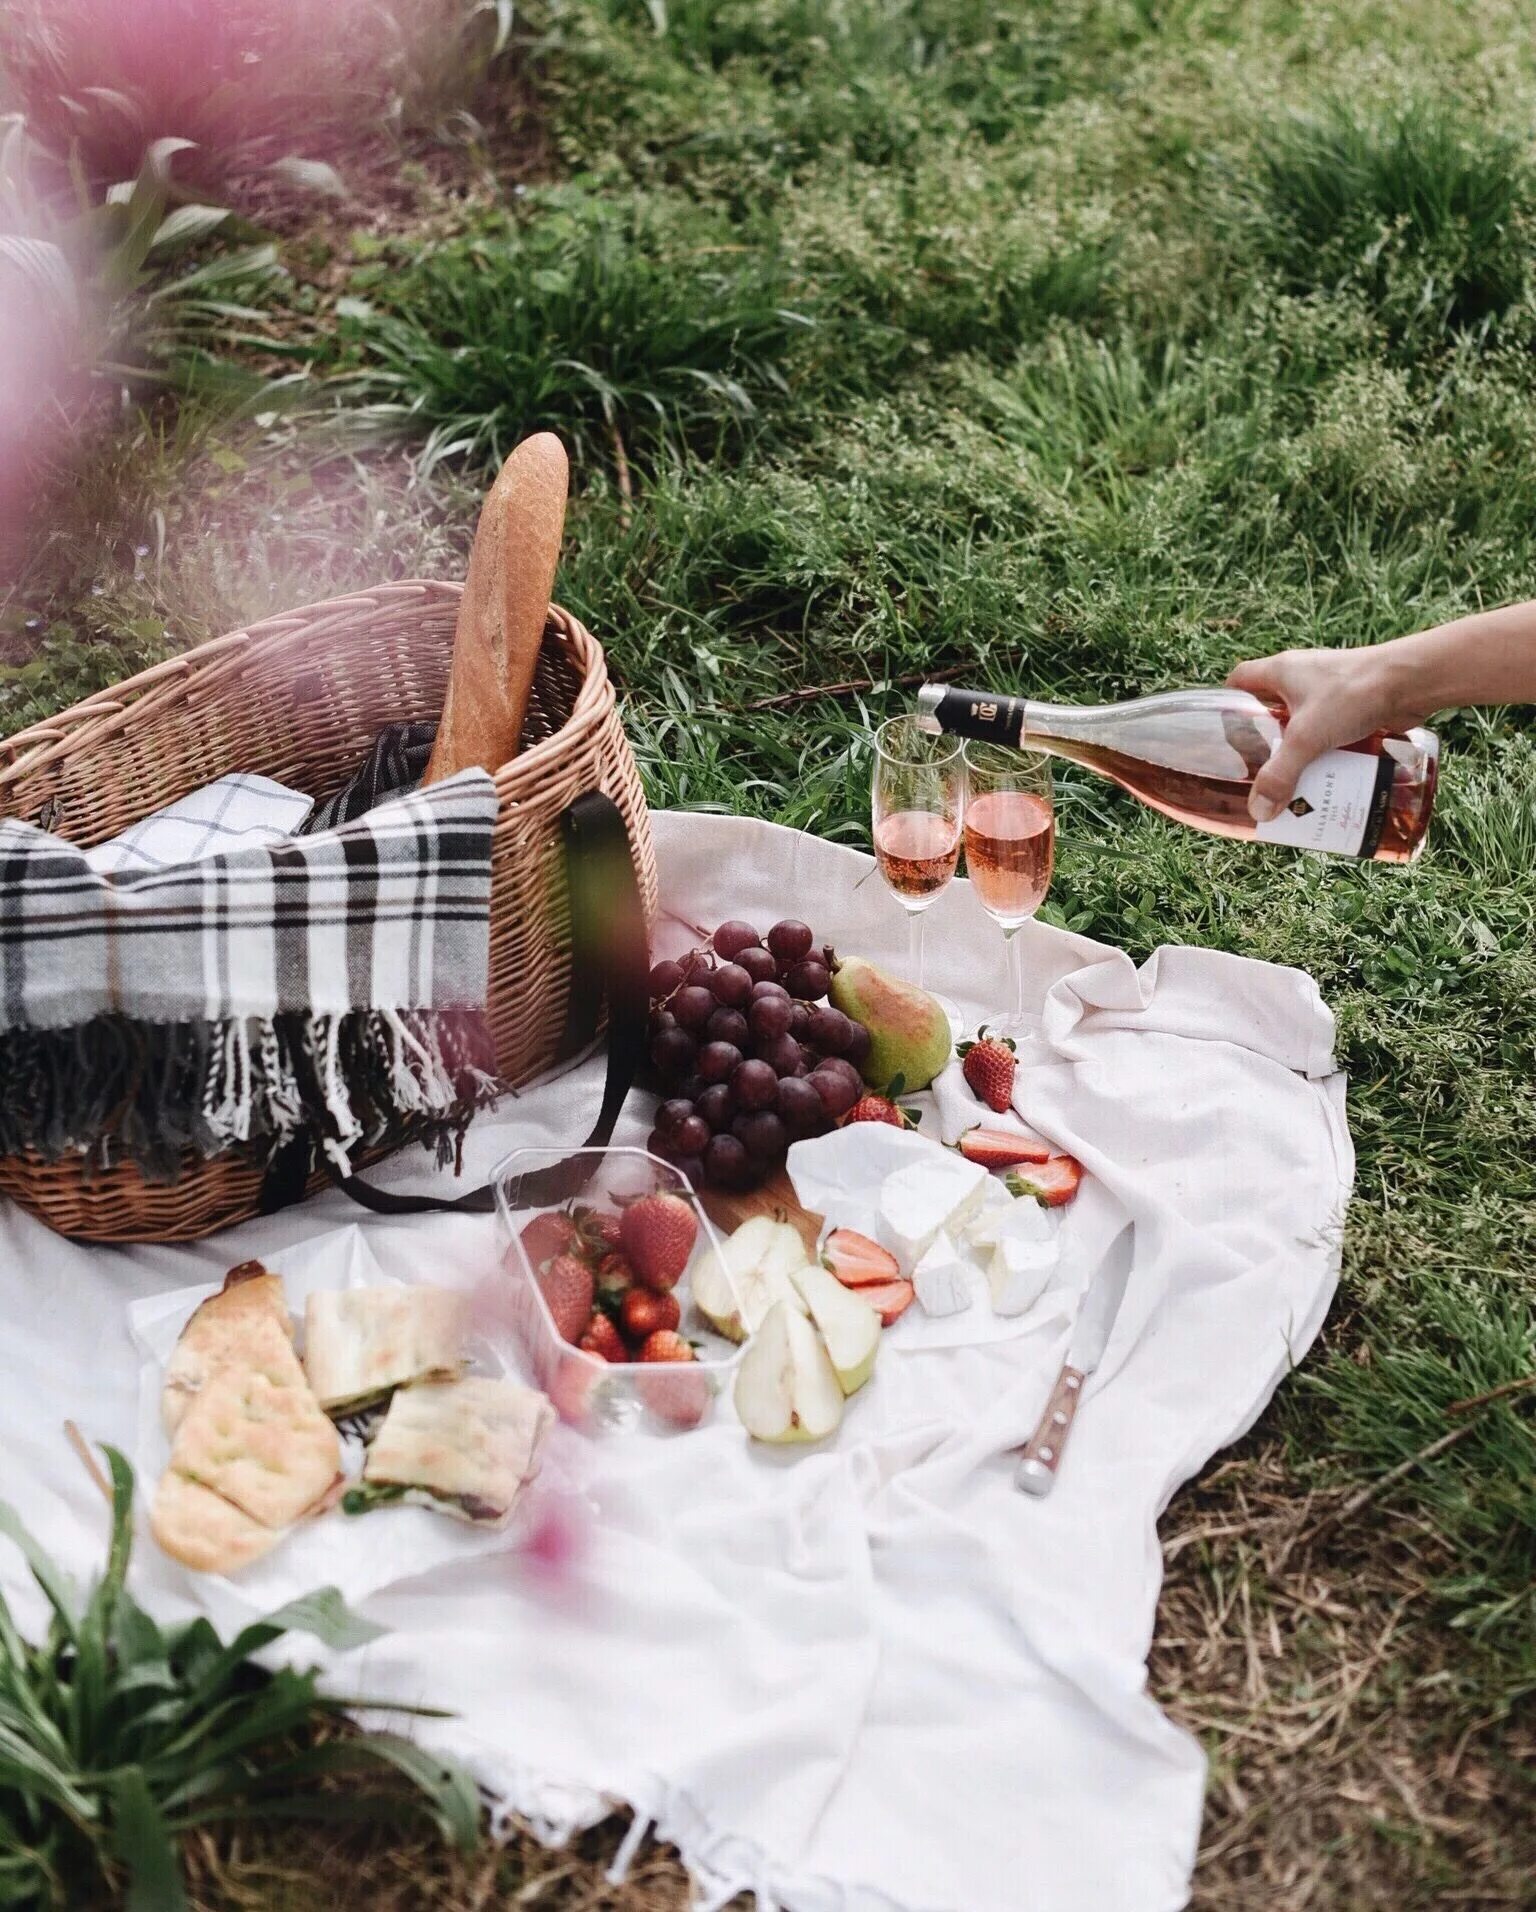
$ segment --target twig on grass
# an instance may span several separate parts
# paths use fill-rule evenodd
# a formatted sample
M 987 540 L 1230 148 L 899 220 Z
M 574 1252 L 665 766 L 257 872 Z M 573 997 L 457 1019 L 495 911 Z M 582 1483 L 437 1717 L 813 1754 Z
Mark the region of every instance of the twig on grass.
M 1481 1394 L 1452 1402 L 1446 1410 L 1449 1414 L 1457 1415 L 1467 1413 L 1499 1400 L 1504 1399 L 1536 1387 L 1536 1374 L 1531 1374 L 1502 1384 Z
M 109 1506 L 113 1504 L 113 1490 L 100 1465 L 74 1420 L 65 1420 L 64 1431 L 69 1442 Z
M 836 697 L 875 689 L 881 685 L 904 687 L 919 684 L 927 680 L 928 671 L 917 671 L 894 677 L 877 679 L 865 678 L 848 680 L 828 685 L 816 685 L 798 688 L 753 701 L 740 708 L 748 712 L 779 708 L 820 697 Z
M 1300 1545 L 1309 1545 L 1338 1525 L 1352 1519 L 1374 1501 L 1420 1467 L 1452 1448 L 1475 1429 L 1476 1421 L 1468 1421 L 1428 1444 L 1416 1453 L 1392 1468 L 1328 1513 L 1304 1536 Z
M 625 446 L 617 421 L 610 418 L 609 427 L 614 457 L 616 480 L 621 500 L 619 515 L 621 528 L 628 532 L 633 518 L 633 487 L 630 467 Z
M 1299 1545 L 1307 1546 L 1342 1523 L 1351 1519 L 1418 1468 L 1448 1451 L 1475 1429 L 1476 1420 L 1466 1420 L 1392 1468 L 1325 1515 L 1316 1525 L 1302 1536 Z M 1500 1385 L 1481 1394 L 1449 1403 L 1446 1413 L 1456 1415 L 1470 1415 L 1494 1403 L 1536 1387 L 1536 1375 L 1529 1375 Z

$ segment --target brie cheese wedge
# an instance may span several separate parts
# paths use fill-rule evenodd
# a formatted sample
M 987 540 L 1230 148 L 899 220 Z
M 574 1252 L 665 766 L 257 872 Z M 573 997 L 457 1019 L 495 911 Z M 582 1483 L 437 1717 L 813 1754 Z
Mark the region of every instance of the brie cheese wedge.
M 1003 1220 L 1017 1203 L 1000 1178 L 989 1174 L 978 1205 L 965 1224 L 960 1237 L 963 1244 L 974 1249 L 989 1250 L 996 1245 Z M 1029 1206 L 1038 1209 L 1038 1204 L 1031 1201 Z
M 1056 1266 L 1057 1256 L 1054 1244 L 1028 1241 L 1006 1236 L 995 1246 L 988 1271 L 988 1279 L 994 1312 L 1004 1317 L 1024 1314 L 1043 1293 Z
M 1010 1199 L 1010 1209 L 999 1217 L 996 1238 L 988 1270 L 988 1281 L 995 1313 L 1011 1317 L 1025 1313 L 1044 1291 L 1059 1260 L 1059 1246 L 1046 1211 L 1031 1199 Z
M 943 1316 L 961 1312 L 970 1307 L 973 1297 L 974 1266 L 942 1228 L 916 1265 L 912 1278 L 918 1302 L 929 1316 Z
M 877 1229 L 878 1240 L 896 1256 L 904 1271 L 911 1274 L 942 1230 L 957 1235 L 981 1203 L 989 1178 L 986 1169 L 957 1154 L 946 1152 L 932 1155 L 887 1175 L 880 1189 Z

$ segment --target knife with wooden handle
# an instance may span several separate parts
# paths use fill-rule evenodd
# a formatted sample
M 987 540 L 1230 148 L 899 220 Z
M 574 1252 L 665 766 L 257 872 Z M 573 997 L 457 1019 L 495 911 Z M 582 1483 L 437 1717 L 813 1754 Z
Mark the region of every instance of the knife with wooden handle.
M 1134 1226 L 1127 1222 L 1111 1242 L 1082 1299 L 1064 1363 L 1033 1435 L 1023 1448 L 1013 1481 L 1018 1490 L 1042 1497 L 1051 1491 L 1077 1411 L 1084 1383 L 1102 1357 L 1127 1286 L 1133 1260 Z

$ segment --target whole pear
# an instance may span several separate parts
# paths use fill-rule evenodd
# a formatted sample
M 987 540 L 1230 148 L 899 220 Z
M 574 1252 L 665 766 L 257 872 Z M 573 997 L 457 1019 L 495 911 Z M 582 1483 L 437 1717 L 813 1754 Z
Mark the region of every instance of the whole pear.
M 828 993 L 834 1007 L 867 1027 L 872 1041 L 861 1071 L 866 1081 L 883 1092 L 899 1076 L 903 1092 L 914 1092 L 927 1087 L 948 1062 L 952 1049 L 950 1026 L 943 1008 L 931 995 L 912 984 L 884 972 L 863 958 L 849 957 L 838 962 Z

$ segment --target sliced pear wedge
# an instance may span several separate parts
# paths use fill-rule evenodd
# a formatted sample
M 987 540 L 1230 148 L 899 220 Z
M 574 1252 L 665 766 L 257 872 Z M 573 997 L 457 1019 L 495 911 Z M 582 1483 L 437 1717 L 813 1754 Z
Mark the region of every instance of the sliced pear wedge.
M 844 1393 L 825 1343 L 810 1320 L 785 1299 L 772 1305 L 742 1356 L 735 1381 L 734 1400 L 741 1423 L 754 1438 L 773 1444 L 809 1442 L 823 1439 L 836 1430 L 843 1416 Z
M 755 1332 L 774 1304 L 784 1299 L 803 1314 L 804 1305 L 790 1278 L 790 1271 L 805 1261 L 805 1249 L 795 1228 L 758 1215 L 738 1227 L 717 1251 L 704 1256 L 691 1281 L 694 1303 L 719 1332 L 737 1342 Z
M 823 1339 L 844 1396 L 851 1396 L 869 1380 L 879 1350 L 882 1323 L 876 1310 L 819 1265 L 806 1264 L 791 1276 L 810 1312 L 811 1319 Z

